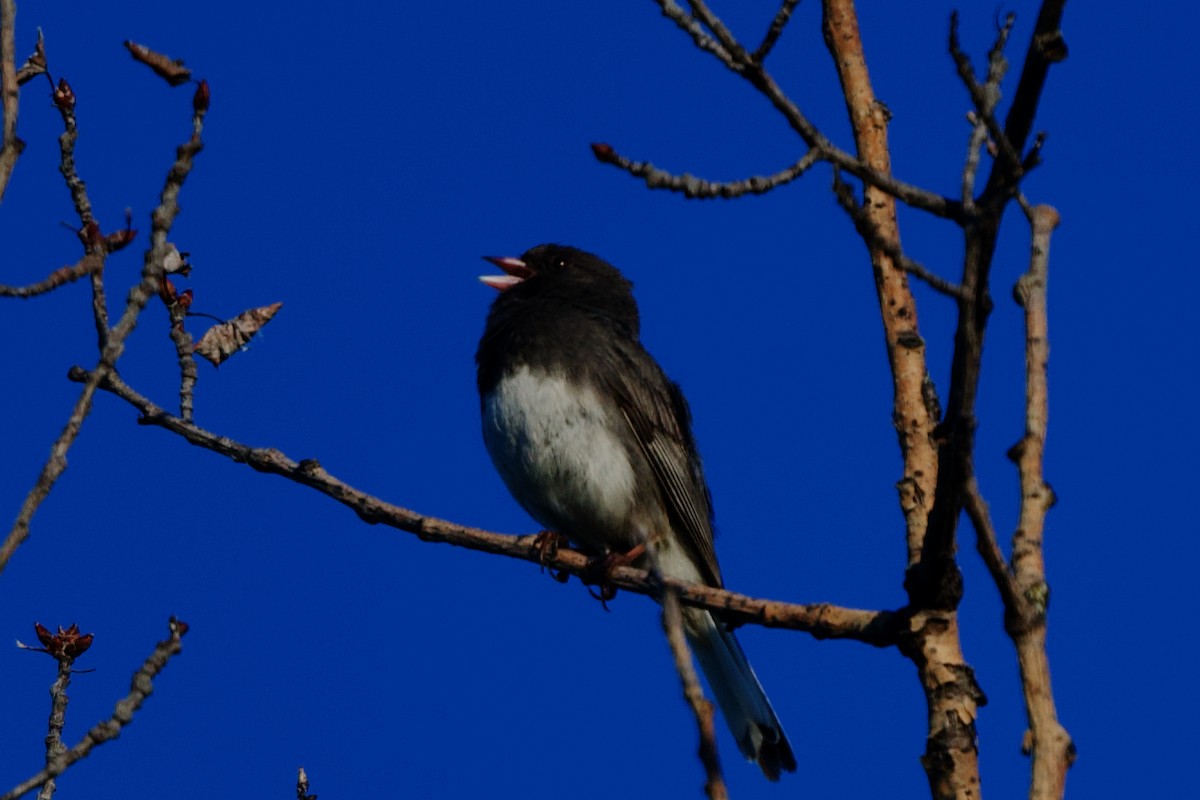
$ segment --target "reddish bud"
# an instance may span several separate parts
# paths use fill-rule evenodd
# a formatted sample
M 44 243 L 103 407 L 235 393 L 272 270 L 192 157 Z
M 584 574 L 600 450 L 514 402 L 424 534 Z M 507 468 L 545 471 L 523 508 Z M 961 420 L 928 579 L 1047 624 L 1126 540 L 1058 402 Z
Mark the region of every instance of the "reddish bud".
M 600 161 L 606 163 L 616 163 L 617 157 L 611 145 L 604 143 L 592 143 L 591 148 L 595 157 Z
M 98 224 L 94 220 L 86 223 L 83 228 L 79 231 L 78 236 L 85 247 L 89 252 L 94 251 L 103 245 L 104 241 L 104 237 Z
M 193 299 L 193 290 L 189 288 L 180 294 L 177 299 L 176 302 L 181 311 L 186 312 L 192 303 Z
M 137 234 L 137 229 L 126 228 L 107 235 L 104 242 L 106 250 L 111 253 L 122 249 L 130 244 L 135 238 Z
M 202 114 L 208 111 L 210 100 L 210 90 L 206 80 L 202 79 L 199 83 L 193 97 L 193 105 L 194 109 L 197 114 Z
M 52 95 L 54 103 L 60 112 L 67 113 L 73 111 L 76 103 L 76 98 L 74 92 L 64 77 L 59 82 Z
M 73 624 L 66 629 L 59 626 L 57 633 L 53 634 L 39 623 L 35 623 L 35 631 L 38 638 L 45 648 L 46 652 L 58 660 L 73 660 L 88 650 L 94 639 L 93 634 L 81 634 L 77 624 Z

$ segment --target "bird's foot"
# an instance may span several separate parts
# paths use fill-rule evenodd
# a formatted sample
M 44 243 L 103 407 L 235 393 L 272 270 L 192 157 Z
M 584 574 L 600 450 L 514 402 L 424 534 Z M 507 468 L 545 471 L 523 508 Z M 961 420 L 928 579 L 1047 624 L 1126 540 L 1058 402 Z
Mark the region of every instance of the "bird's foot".
M 570 576 L 565 570 L 555 570 L 549 566 L 557 557 L 560 547 L 565 547 L 570 543 L 567 537 L 553 531 L 545 530 L 535 536 L 532 547 L 544 572 L 547 571 L 558 583 L 566 583 Z
M 610 575 L 616 567 L 630 566 L 646 552 L 645 544 L 639 543 L 625 553 L 612 552 L 590 560 L 588 566 L 580 576 L 592 596 L 601 602 L 603 607 L 608 610 L 607 602 L 615 598 L 618 590 Z

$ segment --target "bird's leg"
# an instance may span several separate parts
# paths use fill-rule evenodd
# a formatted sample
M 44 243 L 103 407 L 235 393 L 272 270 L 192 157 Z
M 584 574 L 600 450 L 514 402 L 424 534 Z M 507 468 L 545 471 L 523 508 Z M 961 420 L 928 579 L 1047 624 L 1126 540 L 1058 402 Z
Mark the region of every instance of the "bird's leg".
M 607 601 L 614 599 L 618 590 L 611 580 L 611 573 L 616 567 L 630 566 L 646 552 L 645 543 L 639 543 L 626 552 L 609 552 L 604 555 L 590 560 L 587 567 L 580 577 L 588 588 L 589 593 L 600 602 L 607 611 Z
M 556 559 L 560 548 L 569 545 L 569 538 L 553 531 L 545 530 L 536 535 L 531 548 L 537 556 L 544 572 L 548 569 L 548 565 Z M 566 583 L 570 576 L 566 571 L 549 569 L 550 574 L 557 582 Z

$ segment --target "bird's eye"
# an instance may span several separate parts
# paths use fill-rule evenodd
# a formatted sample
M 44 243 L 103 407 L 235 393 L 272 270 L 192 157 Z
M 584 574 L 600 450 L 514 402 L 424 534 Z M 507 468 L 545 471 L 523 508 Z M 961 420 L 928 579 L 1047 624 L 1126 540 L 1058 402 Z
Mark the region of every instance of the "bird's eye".
M 564 259 L 559 259 L 557 262 L 557 267 L 562 268 L 566 268 L 568 262 Z

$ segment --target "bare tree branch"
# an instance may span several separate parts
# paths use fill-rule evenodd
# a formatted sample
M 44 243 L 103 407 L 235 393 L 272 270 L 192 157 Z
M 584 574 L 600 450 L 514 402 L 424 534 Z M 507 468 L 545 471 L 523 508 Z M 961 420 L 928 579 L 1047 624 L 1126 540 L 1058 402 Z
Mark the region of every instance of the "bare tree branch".
M 1004 135 L 1015 151 L 1020 152 L 1024 149 L 1032 128 L 1034 118 L 1051 65 L 1066 59 L 1068 50 L 1060 28 L 1066 0 L 1043 0 L 1039 12 L 1016 91 L 1005 122 Z M 990 202 L 1007 196 L 1009 189 L 1002 166 L 995 162 L 982 195 Z
M 0 573 L 6 567 L 14 552 L 28 537 L 31 519 L 67 467 L 66 455 L 79 433 L 84 420 L 90 412 L 96 388 L 102 379 L 113 370 L 124 349 L 124 345 L 149 297 L 158 291 L 163 271 L 163 262 L 171 248 L 167 241 L 167 236 L 179 211 L 178 194 L 192 166 L 195 156 L 204 148 L 200 136 L 207 107 L 207 99 L 203 106 L 194 101 L 193 135 L 177 148 L 176 160 L 169 171 L 160 196 L 160 203 L 152 215 L 151 246 L 145 251 L 141 281 L 131 289 L 122 317 L 106 336 L 97 365 L 90 373 L 61 434 L 52 446 L 50 455 L 24 502 L 12 527 L 0 548 Z M 77 210 L 84 216 L 76 194 Z M 201 85 L 207 98 L 207 84 Z
M 45 44 L 43 32 L 39 27 L 34 52 L 16 72 L 16 80 L 18 85 L 23 85 L 34 78 L 47 72 L 47 61 L 45 53 Z
M 85 256 L 73 265 L 63 267 L 53 272 L 43 280 L 33 284 L 19 287 L 0 285 L 0 297 L 32 298 L 46 293 L 91 274 L 103 266 L 103 257 L 95 252 Z
M 934 798 L 965 798 L 974 796 L 980 783 L 975 721 L 978 706 L 987 702 L 961 652 L 955 597 L 944 603 L 942 587 L 962 583 L 953 555 L 953 542 L 936 542 L 931 517 L 936 488 L 943 480 L 934 435 L 935 420 L 923 391 L 928 380 L 923 341 L 918 332 L 915 303 L 904 274 L 881 240 L 900 248 L 895 199 L 876 185 L 864 187 L 863 214 L 875 236 L 865 237 L 874 270 L 894 386 L 894 417 L 900 437 L 905 473 L 899 485 L 907 524 L 908 566 L 905 583 L 913 615 L 910 622 L 910 636 L 901 642 L 901 651 L 915 663 L 927 702 L 927 742 L 923 762 Z M 886 127 L 890 116 L 875 98 L 867 68 L 859 26 L 852 0 L 823 0 L 823 34 L 840 79 L 860 160 L 884 175 L 891 170 Z
M 190 421 L 193 415 L 194 405 L 194 388 L 198 378 L 197 368 L 195 359 L 193 338 L 183 325 L 188 306 L 181 303 L 174 303 L 168 307 L 171 340 L 175 346 L 180 372 L 180 414 L 182 419 Z
M 976 532 L 977 550 L 998 588 L 1006 608 L 1013 607 L 1017 601 L 1016 584 L 1000 547 L 988 505 L 981 493 L 975 476 L 971 474 L 964 492 L 964 509 Z
M 792 13 L 801 0 L 783 0 L 764 37 L 763 41 L 751 56 L 754 61 L 761 64 L 774 47 L 790 19 Z
M 48 732 L 45 739 L 46 749 L 46 767 L 50 768 L 52 764 L 66 752 L 66 748 L 61 738 L 69 698 L 66 691 L 71 679 L 73 658 L 62 658 L 57 661 L 57 673 L 56 678 L 50 689 L 51 701 L 51 710 L 48 725 Z M 43 783 L 38 795 L 38 800 L 50 800 L 56 788 L 55 782 L 52 778 Z
M 710 53 L 730 69 L 736 72 L 738 68 L 732 56 L 721 45 L 705 32 L 703 26 L 672 0 L 656 0 L 661 8 L 663 15 L 675 22 L 679 27 L 691 36 L 695 44 L 700 50 Z
M 17 160 L 24 149 L 24 142 L 16 136 L 19 102 L 19 86 L 15 64 L 15 23 L 16 9 L 14 0 L 0 0 L 0 93 L 2 97 L 3 119 L 3 133 L 0 142 L 0 201 L 2 201 Z
M 69 749 L 56 756 L 44 769 L 0 796 L 0 800 L 14 800 L 60 775 L 71 765 L 88 756 L 95 747 L 119 736 L 122 729 L 132 721 L 134 715 L 154 690 L 153 682 L 172 657 L 181 651 L 181 639 L 188 629 L 187 624 L 172 617 L 169 623 L 169 637 L 158 644 L 139 670 L 134 673 L 129 694 L 118 702 L 111 717 L 90 729 L 81 741 Z
M 736 182 L 711 182 L 688 174 L 676 175 L 659 169 L 647 162 L 635 162 L 617 153 L 610 145 L 598 143 L 592 145 L 593 153 L 599 161 L 615 166 L 644 181 L 649 189 L 664 189 L 680 193 L 689 199 L 735 198 L 748 194 L 763 194 L 788 183 L 800 177 L 822 157 L 818 150 L 810 150 L 800 159 L 788 168 L 769 176 L 755 176 Z
M 1076 756 L 1072 740 L 1057 718 L 1050 681 L 1048 654 L 1045 646 L 1047 609 L 1051 590 L 1046 580 L 1043 544 L 1046 511 L 1054 504 L 1054 493 L 1042 476 L 1048 415 L 1047 367 L 1049 356 L 1046 294 L 1051 233 L 1061 221 L 1056 209 L 1043 205 L 1031 208 L 1032 242 L 1029 271 L 1019 279 L 1014 294 L 1025 311 L 1026 369 L 1026 433 L 1020 442 L 1009 452 L 1018 467 L 1021 489 L 1020 515 L 1013 541 L 1011 568 L 1017 591 L 1015 606 L 1007 608 L 1006 625 L 1016 646 L 1030 727 L 1026 751 L 1032 753 L 1032 780 L 1030 797 L 1034 800 L 1056 800 L 1064 795 L 1067 771 Z
M 962 287 L 937 275 L 905 254 L 896 241 L 887 239 L 876 226 L 870 215 L 856 199 L 852 187 L 840 178 L 840 170 L 834 169 L 834 194 L 839 204 L 852 220 L 860 236 L 871 245 L 881 248 L 892 259 L 899 268 L 923 281 L 938 292 L 957 299 L 963 299 Z
M 969 56 L 962 50 L 958 34 L 959 17 L 957 12 L 953 12 L 950 19 L 949 40 L 949 51 L 955 63 L 959 77 L 967 89 L 975 108 L 977 122 L 984 125 L 1011 175 L 1011 180 L 1015 183 L 1020 180 L 1022 159 L 1007 138 L 995 117 L 994 112 L 1000 98 L 999 85 L 1007 71 L 1007 61 L 1002 53 L 1016 19 L 1015 14 L 1009 14 L 1000 28 L 989 55 L 989 65 L 988 76 L 982 84 L 978 81 Z
M 194 445 L 219 454 L 261 472 L 278 475 L 322 493 L 347 506 L 367 523 L 384 525 L 417 535 L 422 541 L 444 543 L 539 564 L 551 571 L 584 576 L 594 573 L 594 564 L 586 554 L 563 547 L 548 555 L 538 535 L 511 536 L 461 525 L 393 505 L 352 487 L 329 474 L 316 460 L 308 459 L 297 462 L 274 448 L 255 448 L 212 433 L 165 411 L 124 383 L 117 375 L 110 373 L 100 381 L 100 388 L 126 401 L 141 413 L 140 423 L 166 429 Z M 905 611 L 874 611 L 845 608 L 822 603 L 802 605 L 759 599 L 702 585 L 684 583 L 668 578 L 657 579 L 646 571 L 619 565 L 607 576 L 615 587 L 656 598 L 666 586 L 672 588 L 686 605 L 708 609 L 733 625 L 749 624 L 803 631 L 821 639 L 851 639 L 878 647 L 894 646 L 905 625 Z M 78 382 L 95 380 L 95 374 L 74 366 L 68 376 Z
M 660 599 L 662 606 L 662 626 L 668 642 L 683 689 L 684 698 L 694 715 L 699 733 L 698 756 L 706 772 L 705 793 L 710 800 L 728 800 L 728 791 L 724 781 L 716 740 L 713 704 L 705 697 L 693 664 L 692 654 L 686 640 L 683 625 L 683 618 L 678 596 L 669 590 L 663 593 Z
M 958 220 L 963 218 L 962 203 L 894 179 L 888 171 L 878 170 L 868 162 L 854 157 L 829 141 L 784 92 L 765 69 L 736 40 L 715 14 L 700 0 L 688 0 L 692 11 L 691 16 L 671 0 L 656 0 L 665 15 L 691 35 L 698 48 L 715 56 L 723 65 L 749 82 L 766 97 L 811 150 L 817 150 L 823 159 L 915 208 L 924 210 L 937 216 Z M 716 35 L 716 40 L 704 32 L 705 26 Z

